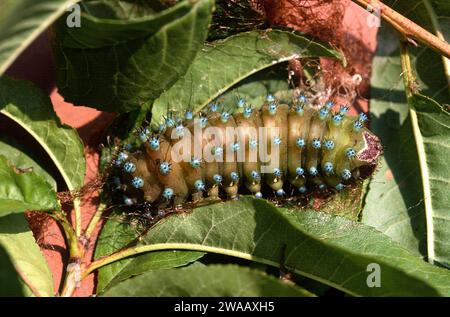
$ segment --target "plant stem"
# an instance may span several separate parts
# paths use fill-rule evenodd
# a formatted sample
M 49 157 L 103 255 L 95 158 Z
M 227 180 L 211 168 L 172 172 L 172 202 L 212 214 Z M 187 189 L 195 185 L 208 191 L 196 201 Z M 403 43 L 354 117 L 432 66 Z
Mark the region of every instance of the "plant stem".
M 92 217 L 84 234 L 86 239 L 90 239 L 91 236 L 101 218 L 107 207 L 107 204 L 103 202 L 101 202 L 98 207 L 93 217 Z
M 79 198 L 75 198 L 73 202 L 74 202 L 75 221 L 75 229 L 76 235 L 78 238 L 81 234 L 81 211 L 80 200 Z
M 414 39 L 429 47 L 445 57 L 450 58 L 450 45 L 446 42 L 423 28 L 394 10 L 388 6 L 377 0 L 351 0 L 365 9 L 367 9 L 369 5 L 374 6 L 374 5 L 379 6 L 382 18 L 383 18 L 405 37 Z
M 61 224 L 63 231 L 65 235 L 66 241 L 69 251 L 69 263 L 67 267 L 67 272 L 64 278 L 62 296 L 70 296 L 79 284 L 81 280 L 81 264 L 82 258 L 84 254 L 84 250 L 80 247 L 77 234 L 66 218 L 63 214 L 59 212 L 55 212 L 54 217 Z
M 66 242 L 68 246 L 70 259 L 71 258 L 81 258 L 82 256 L 82 252 L 79 247 L 78 240 L 76 233 L 65 216 L 61 213 L 56 211 L 53 215 L 53 216 L 61 225 L 63 229 L 63 233 L 65 234 Z

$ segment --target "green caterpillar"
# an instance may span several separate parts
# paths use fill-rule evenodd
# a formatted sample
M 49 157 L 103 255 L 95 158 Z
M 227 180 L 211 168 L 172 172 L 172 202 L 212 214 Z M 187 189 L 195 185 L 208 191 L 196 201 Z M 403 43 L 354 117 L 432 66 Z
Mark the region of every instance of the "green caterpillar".
M 315 191 L 337 192 L 371 175 L 376 168 L 382 149 L 379 138 L 364 126 L 367 117 L 363 112 L 356 117 L 347 116 L 348 107 L 342 105 L 339 110 L 333 111 L 334 104 L 330 101 L 319 107 L 313 107 L 303 94 L 294 99 L 290 105 L 278 103 L 272 95 L 268 95 L 262 109 L 256 110 L 242 98 L 237 103 L 237 110 L 233 113 L 224 110 L 216 103 L 210 104 L 207 112 L 195 115 L 189 110 L 180 118 L 171 113 L 157 129 L 144 128 L 138 133 L 142 144 L 134 149 L 122 149 L 114 159 L 113 181 L 124 204 L 129 206 L 143 204 L 163 209 L 169 205 L 182 206 L 188 202 L 198 202 L 206 199 L 215 201 L 223 197 L 234 199 L 241 193 L 246 191 L 258 198 L 269 195 L 286 198 L 305 195 Z

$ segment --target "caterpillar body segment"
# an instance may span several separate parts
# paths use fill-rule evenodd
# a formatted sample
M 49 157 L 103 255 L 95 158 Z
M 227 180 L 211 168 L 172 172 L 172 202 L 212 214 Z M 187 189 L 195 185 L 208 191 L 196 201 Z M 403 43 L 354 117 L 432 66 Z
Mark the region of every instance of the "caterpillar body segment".
M 347 115 L 348 107 L 342 106 L 337 110 L 331 102 L 314 107 L 302 96 L 289 104 L 280 104 L 270 94 L 261 109 L 257 110 L 240 98 L 234 114 L 222 109 L 216 103 L 211 104 L 208 112 L 195 115 L 188 111 L 182 116 L 169 115 L 156 131 L 150 132 L 149 128 L 144 128 L 139 135 L 142 145 L 134 150 L 122 150 L 116 155 L 113 175 L 126 205 L 149 203 L 159 207 L 171 204 L 178 206 L 190 202 L 196 203 L 206 199 L 214 202 L 224 197 L 235 199 L 244 189 L 259 198 L 268 195 L 280 197 L 301 196 L 316 191 L 338 192 L 368 176 L 374 171 L 382 151 L 379 139 L 363 125 L 367 118 L 365 113 L 353 118 Z

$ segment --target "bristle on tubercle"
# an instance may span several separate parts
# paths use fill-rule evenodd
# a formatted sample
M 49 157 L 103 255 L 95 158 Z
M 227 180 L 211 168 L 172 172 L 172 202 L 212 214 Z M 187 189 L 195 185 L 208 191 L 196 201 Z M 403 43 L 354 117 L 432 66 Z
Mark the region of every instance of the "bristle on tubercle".
M 363 113 L 350 117 L 347 105 L 337 105 L 331 100 L 319 105 L 312 104 L 307 95 L 300 94 L 287 103 L 279 101 L 274 94 L 268 94 L 262 107 L 256 107 L 240 96 L 235 100 L 235 109 L 227 109 L 218 101 L 210 102 L 201 113 L 190 110 L 180 113 L 169 112 L 156 127 L 144 126 L 136 131 L 137 146 L 121 146 L 113 159 L 111 178 L 112 187 L 124 206 L 153 206 L 155 210 L 188 204 L 239 198 L 240 194 L 250 193 L 256 197 L 283 200 L 301 199 L 315 193 L 336 193 L 353 186 L 375 171 L 382 149 L 379 138 L 366 127 L 368 116 Z

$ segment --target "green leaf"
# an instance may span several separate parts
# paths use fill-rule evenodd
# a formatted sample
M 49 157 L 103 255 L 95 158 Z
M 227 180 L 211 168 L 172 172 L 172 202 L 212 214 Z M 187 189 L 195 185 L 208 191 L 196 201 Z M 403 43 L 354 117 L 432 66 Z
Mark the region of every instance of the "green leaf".
M 7 280 L 2 280 L 0 289 L 0 293 L 9 293 L 12 289 L 4 289 L 6 285 L 14 285 L 17 292 L 18 283 L 22 284 L 22 294 L 32 294 L 36 296 L 53 296 L 54 294 L 52 274 L 35 240 L 31 231 L 29 230 L 27 222 L 23 215 L 19 214 L 11 214 L 0 218 L 0 248 L 5 250 L 9 260 L 5 258 L 5 254 L 0 254 L 0 263 L 4 264 L 4 261 L 8 261 L 14 265 L 15 270 L 13 274 L 4 275 L 4 266 L 2 265 L 0 271 L 0 275 Z M 15 293 L 10 295 L 20 295 Z
M 279 63 L 287 61 L 293 58 L 301 58 L 321 56 L 342 59 L 339 53 L 324 45 L 313 41 L 305 37 L 289 32 L 276 30 L 246 32 L 220 40 L 206 44 L 196 57 L 187 73 L 157 99 L 154 104 L 152 122 L 155 124 L 159 123 L 162 117 L 167 114 L 167 110 L 182 111 L 189 108 L 195 111 L 201 110 L 210 102 L 244 79 L 257 72 Z
M 414 97 L 407 103 L 402 76 L 405 72 L 401 66 L 399 51 L 399 37 L 390 29 L 383 25 L 384 32 L 379 32 L 378 49 L 373 65 L 371 110 L 376 117 L 372 121 L 372 127 L 375 133 L 379 134 L 385 147 L 385 162 L 381 162 L 381 169 L 371 184 L 363 215 L 363 222 L 375 226 L 409 249 L 443 265 L 450 266 L 450 245 L 442 240 L 450 229 L 450 221 L 438 210 L 447 204 L 445 186 L 430 186 L 434 177 L 449 178 L 449 170 L 441 167 L 437 163 L 446 158 L 446 142 L 439 152 L 431 151 L 423 142 L 421 134 L 431 135 L 433 130 L 419 131 L 420 120 L 427 118 L 434 120 L 441 121 L 435 102 L 429 99 L 431 114 L 419 118 L 414 112 Z M 448 73 L 448 61 L 433 51 L 425 47 L 408 47 L 408 52 L 414 71 L 414 92 L 421 91 L 414 96 L 423 101 L 423 94 L 440 102 L 448 102 L 450 95 L 447 79 Z M 407 13 L 407 16 L 432 32 L 442 29 L 429 1 L 416 1 L 414 6 L 411 1 L 397 1 L 394 8 L 400 12 Z M 435 127 L 448 140 L 448 126 Z
M 135 278 L 130 279 L 119 284 L 106 291 L 105 296 L 143 296 L 196 297 L 200 296 L 205 297 L 258 297 L 262 296 L 287 297 L 296 297 L 313 296 L 309 292 L 290 284 L 285 283 L 280 280 L 259 271 L 235 265 L 211 265 L 203 267 L 194 266 L 180 269 L 174 269 L 162 271 L 159 270 L 148 272 Z
M 103 267 L 98 270 L 97 287 L 97 293 L 99 293 L 123 280 L 127 279 L 133 276 L 138 275 L 150 270 L 176 267 L 183 266 L 195 261 L 203 256 L 204 252 L 184 251 L 180 251 L 173 250 L 169 251 L 153 252 L 122 260 Z M 110 216 L 110 220 L 106 222 L 98 238 L 95 253 L 95 259 L 108 255 L 126 246 L 137 238 L 139 234 L 135 227 L 129 223 L 117 218 L 119 216 Z
M 450 295 L 450 271 L 426 263 L 381 233 L 368 226 L 339 217 L 313 211 L 305 211 L 278 209 L 264 200 L 244 197 L 238 201 L 223 203 L 197 208 L 191 213 L 173 215 L 162 220 L 152 227 L 142 239 L 141 243 L 129 251 L 130 255 L 145 252 L 177 249 L 217 253 L 280 267 L 280 259 L 284 259 L 284 266 L 291 271 L 331 286 L 351 295 L 370 296 L 423 296 Z M 371 263 L 379 264 L 381 272 L 381 287 L 369 288 L 367 282 L 370 273 L 366 270 Z
M 426 227 L 422 186 L 417 153 L 403 84 L 397 34 L 385 24 L 382 24 L 381 30 L 378 34 L 378 46 L 372 69 L 370 110 L 371 114 L 371 130 L 380 137 L 384 148 L 384 154 L 380 161 L 378 170 L 372 177 L 366 197 L 361 221 L 376 228 L 401 244 L 410 251 L 418 255 L 426 256 Z
M 20 297 L 25 296 L 25 292 L 23 288 L 23 284 L 20 279 L 8 254 L 0 243 L 0 285 L 3 285 L 0 288 L 0 296 L 5 297 Z
M 114 19 L 98 16 L 98 12 L 104 12 L 107 7 L 114 11 L 114 3 L 110 1 L 101 1 L 104 10 L 91 10 L 83 13 L 80 28 L 68 28 L 62 19 L 58 22 L 55 56 L 57 63 L 57 78 L 58 88 L 67 101 L 77 104 L 85 104 L 102 110 L 124 112 L 139 108 L 143 103 L 158 97 L 162 91 L 173 85 L 178 78 L 184 74 L 206 38 L 213 7 L 213 0 L 198 0 L 194 1 L 184 1 L 159 13 L 138 17 L 125 18 L 117 15 Z M 139 9 L 141 4 L 128 5 L 128 10 Z M 95 4 L 89 2 L 85 4 L 88 9 Z
M 426 215 L 427 229 L 428 260 L 432 263 L 437 263 L 450 268 L 450 218 L 449 214 L 450 198 L 449 191 L 447 187 L 450 183 L 450 168 L 448 165 L 448 158 L 450 154 L 450 114 L 446 111 L 435 101 L 419 94 L 415 94 L 407 100 L 411 107 L 411 116 L 413 129 L 419 156 L 419 161 L 422 178 Z
M 17 168 L 22 169 L 32 169 L 33 173 L 41 177 L 51 186 L 54 191 L 56 191 L 56 182 L 54 178 L 44 169 L 45 163 L 42 159 L 30 152 L 30 150 L 26 148 L 26 146 L 19 143 L 13 137 L 0 136 L 0 155 L 7 157 L 10 162 L 14 164 Z
M 2 0 L 0 3 L 0 75 L 2 75 L 26 47 L 52 24 L 66 9 L 74 1 L 60 0 Z
M 17 213 L 27 211 L 48 211 L 57 210 L 59 206 L 55 191 L 40 177 L 31 172 L 24 172 L 19 170 L 8 162 L 4 156 L 0 155 L 0 217 L 5 216 L 11 213 Z
M 83 146 L 82 142 L 75 129 L 61 123 L 54 111 L 49 97 L 32 84 L 26 81 L 13 80 L 6 77 L 0 78 L 0 112 L 19 124 L 24 129 L 39 143 L 49 156 L 54 163 L 61 174 L 69 190 L 73 190 L 81 188 L 84 184 L 85 166 L 85 162 Z

